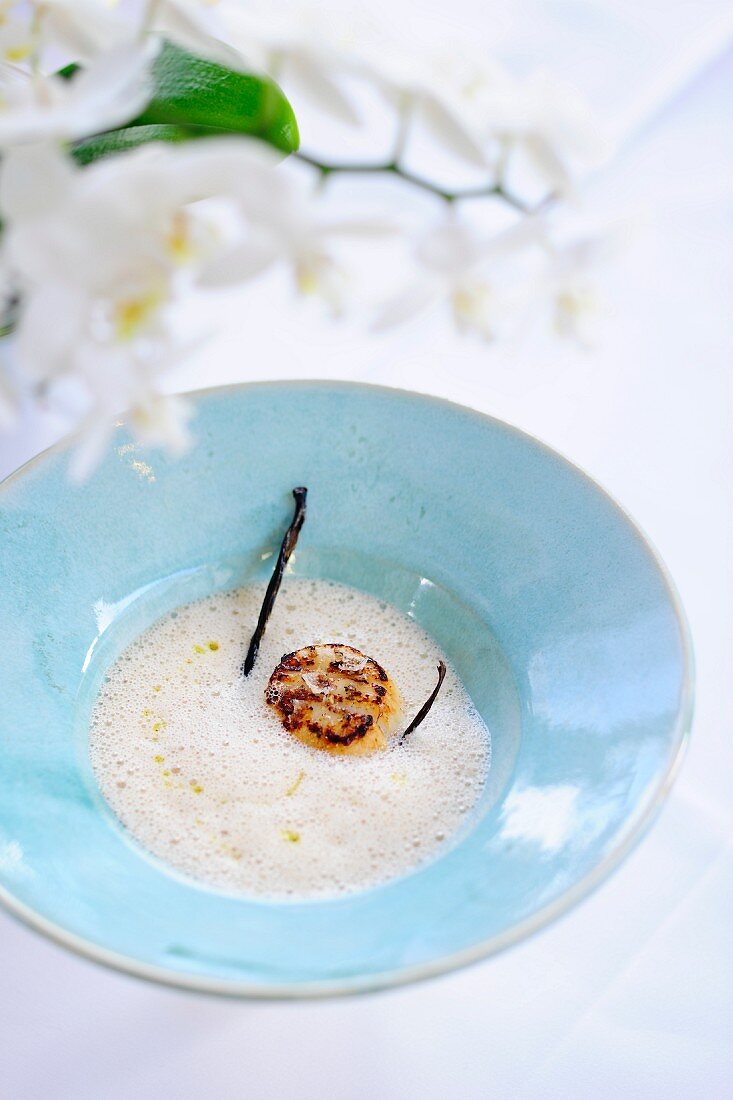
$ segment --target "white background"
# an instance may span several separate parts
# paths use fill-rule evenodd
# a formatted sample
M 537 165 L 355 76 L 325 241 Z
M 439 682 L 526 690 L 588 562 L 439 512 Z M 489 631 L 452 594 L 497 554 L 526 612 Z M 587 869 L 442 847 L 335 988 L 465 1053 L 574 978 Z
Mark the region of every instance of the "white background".
M 505 50 L 531 59 L 547 47 L 629 136 L 617 160 L 592 186 L 597 211 L 641 204 L 649 216 L 611 280 L 615 309 L 602 346 L 591 354 L 537 341 L 502 351 L 456 340 L 438 318 L 420 322 L 395 337 L 367 338 L 351 325 L 333 327 L 308 310 L 293 311 L 269 285 L 211 308 L 220 331 L 176 384 L 193 387 L 254 377 L 349 377 L 433 392 L 493 413 L 538 435 L 590 472 L 636 517 L 663 555 L 679 587 L 691 624 L 697 659 L 697 710 L 690 752 L 673 793 L 652 832 L 608 884 L 558 924 L 503 956 L 425 985 L 356 1000 L 296 1005 L 239 1004 L 157 989 L 78 960 L 0 914 L 0 1097 L 10 1100 L 144 1100 L 158 1096 L 231 1098 L 422 1097 L 706 1098 L 733 1097 L 733 852 L 733 702 L 733 590 L 732 429 L 733 52 L 727 52 L 723 5 L 701 4 L 587 5 L 541 2 Z M 464 0 L 443 16 L 437 3 L 429 11 L 460 29 L 487 28 L 483 5 Z M 14 444 L 17 461 L 35 447 L 31 436 Z

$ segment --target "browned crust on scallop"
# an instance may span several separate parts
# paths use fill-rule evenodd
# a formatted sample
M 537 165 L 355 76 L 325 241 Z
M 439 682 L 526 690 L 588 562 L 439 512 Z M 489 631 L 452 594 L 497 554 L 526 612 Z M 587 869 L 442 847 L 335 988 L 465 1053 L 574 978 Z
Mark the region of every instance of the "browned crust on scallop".
M 283 657 L 271 676 L 265 692 L 266 701 L 276 710 L 285 729 L 308 745 L 337 754 L 363 755 L 386 748 L 389 735 L 394 730 L 401 705 L 399 693 L 382 666 L 355 648 L 337 643 L 325 643 L 306 647 Z

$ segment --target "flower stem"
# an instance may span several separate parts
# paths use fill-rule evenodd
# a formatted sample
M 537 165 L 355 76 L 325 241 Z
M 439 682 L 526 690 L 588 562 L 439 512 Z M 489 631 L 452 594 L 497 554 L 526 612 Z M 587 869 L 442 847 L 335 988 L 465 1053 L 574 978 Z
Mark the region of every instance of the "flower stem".
M 395 159 L 389 161 L 375 163 L 323 162 L 301 151 L 292 154 L 298 159 L 316 169 L 323 180 L 335 174 L 391 174 L 410 184 L 434 195 L 447 203 L 452 203 L 466 199 L 494 197 L 500 199 L 521 213 L 526 214 L 533 213 L 534 209 L 507 190 L 502 183 L 496 182 L 478 187 L 459 190 L 449 190 L 442 188 L 433 181 L 407 170 Z

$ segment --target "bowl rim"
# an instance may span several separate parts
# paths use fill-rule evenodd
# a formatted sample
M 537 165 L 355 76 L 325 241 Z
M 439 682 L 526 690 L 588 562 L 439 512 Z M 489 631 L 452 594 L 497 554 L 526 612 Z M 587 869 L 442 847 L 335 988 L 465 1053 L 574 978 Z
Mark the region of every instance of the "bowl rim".
M 183 395 L 196 402 L 207 397 L 257 389 L 327 389 L 378 392 L 406 397 L 454 410 L 491 423 L 558 459 L 605 498 L 641 544 L 661 575 L 676 619 L 682 643 L 683 671 L 680 697 L 667 764 L 612 851 L 579 881 L 524 920 L 471 946 L 426 963 L 362 976 L 270 985 L 262 983 L 214 978 L 153 965 L 99 945 L 42 916 L 0 884 L 0 905 L 21 923 L 81 957 L 130 976 L 176 989 L 236 999 L 271 1001 L 309 1000 L 368 993 L 404 986 L 460 970 L 518 944 L 554 923 L 597 889 L 616 870 L 646 834 L 659 813 L 679 772 L 689 741 L 694 705 L 694 657 L 690 628 L 677 588 L 661 555 L 645 532 L 620 503 L 586 471 L 538 437 L 501 419 L 458 402 L 415 390 L 357 381 L 334 379 L 284 379 L 232 383 L 188 391 Z M 49 458 L 72 449 L 76 434 L 66 437 L 32 457 L 0 482 L 0 495 Z M 124 427 L 126 413 L 115 421 Z

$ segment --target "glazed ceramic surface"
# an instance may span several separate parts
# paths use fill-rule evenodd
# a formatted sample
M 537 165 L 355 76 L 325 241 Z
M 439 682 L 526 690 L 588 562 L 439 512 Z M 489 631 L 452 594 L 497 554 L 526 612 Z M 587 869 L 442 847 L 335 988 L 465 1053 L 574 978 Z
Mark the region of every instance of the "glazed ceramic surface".
M 2 660 L 0 664 L 0 895 L 11 911 L 73 949 L 142 976 L 210 991 L 255 996 L 298 996 L 357 991 L 423 977 L 490 954 L 542 926 L 594 887 L 638 840 L 671 781 L 691 717 L 690 654 L 682 612 L 661 565 L 629 518 L 584 474 L 529 436 L 468 409 L 401 391 L 338 383 L 283 383 L 230 387 L 197 395 L 196 447 L 178 462 L 139 451 L 120 427 L 99 471 L 82 487 L 68 484 L 64 449 L 47 452 L 6 482 L 0 494 Z M 291 487 L 309 486 L 309 515 L 293 563 L 297 574 L 334 578 L 376 594 L 414 616 L 445 649 L 492 731 L 493 762 L 482 799 L 468 827 L 445 854 L 401 880 L 337 901 L 271 903 L 208 890 L 169 871 L 124 834 L 98 792 L 88 759 L 87 716 L 106 668 L 135 635 L 176 604 L 267 576 L 266 554 L 276 548 L 292 512 Z

